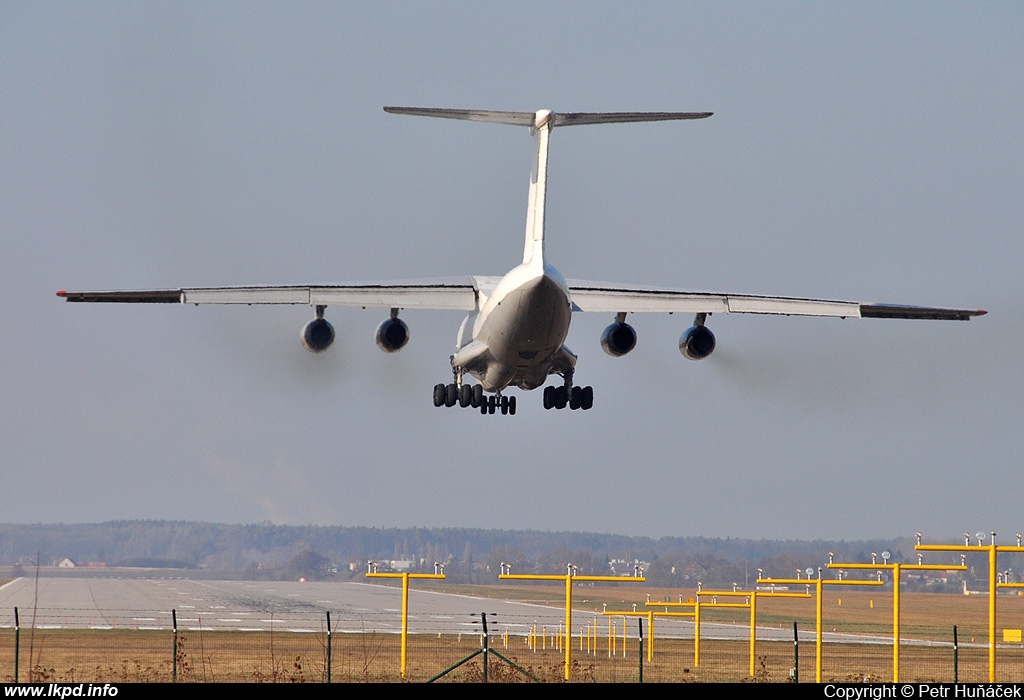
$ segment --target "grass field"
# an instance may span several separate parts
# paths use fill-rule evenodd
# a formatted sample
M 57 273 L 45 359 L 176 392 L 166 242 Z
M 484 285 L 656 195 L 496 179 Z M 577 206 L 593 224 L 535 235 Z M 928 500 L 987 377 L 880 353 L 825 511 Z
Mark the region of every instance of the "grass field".
M 988 642 L 988 596 L 902 592 L 901 598 L 901 640 L 952 641 L 952 627 L 957 625 L 960 642 Z M 823 626 L 825 630 L 867 635 L 891 636 L 893 627 L 893 596 L 891 590 L 841 590 L 825 587 L 822 603 Z M 576 588 L 573 595 L 573 609 L 600 612 L 606 604 L 608 609 L 624 609 L 636 603 L 641 609 L 649 596 L 651 601 L 678 601 L 681 593 L 678 589 L 608 587 Z M 564 608 L 565 590 L 559 585 L 458 586 L 435 587 L 448 593 L 522 601 Z M 770 598 L 761 597 L 758 601 L 757 626 L 791 628 L 794 621 L 803 630 L 815 630 L 815 603 L 814 599 Z M 1024 595 L 999 594 L 997 629 L 1024 629 Z M 702 621 L 749 624 L 749 614 L 744 610 L 705 609 L 702 613 Z M 682 592 L 683 601 L 694 595 L 691 590 Z
M 169 630 L 21 630 L 18 680 L 84 682 L 320 682 L 328 680 L 326 634 L 277 632 L 181 632 L 177 642 Z M 593 648 L 573 638 L 572 681 L 638 682 L 680 682 L 788 681 L 795 666 L 803 683 L 815 680 L 815 643 L 757 641 L 754 676 L 750 675 L 749 643 L 702 638 L 700 666 L 694 665 L 694 639 L 655 638 L 654 657 L 649 660 L 633 632 L 624 651 L 618 638 L 613 651 L 606 637 L 598 637 Z M 988 597 L 979 595 L 904 593 L 901 598 L 900 681 L 971 681 L 988 681 Z M 332 634 L 330 676 L 332 682 L 424 682 L 455 666 L 440 682 L 483 681 L 480 635 L 411 635 L 406 676 L 400 674 L 400 637 L 392 633 Z M 893 603 L 891 590 L 825 590 L 822 606 L 825 631 L 884 638 L 888 643 L 824 644 L 822 656 L 822 680 L 892 681 L 893 677 Z M 565 654 L 554 634 L 531 648 L 526 637 L 491 636 L 489 647 L 514 662 L 519 670 L 491 655 L 487 673 L 490 682 L 529 681 L 562 682 Z M 603 609 L 643 608 L 646 600 L 680 599 L 678 590 L 597 586 L 574 588 L 574 610 L 598 613 Z M 996 680 L 1024 682 L 1024 646 L 1002 642 L 1002 630 L 1024 628 L 1024 595 L 999 595 L 997 624 L 999 645 Z M 423 585 L 441 592 L 564 606 L 564 588 L 558 585 L 513 585 L 491 586 Z M 815 629 L 815 600 L 758 598 L 758 626 L 791 630 L 795 621 L 803 633 Z M 0 680 L 14 681 L 14 631 L 0 628 Z M 702 621 L 750 625 L 747 609 L 704 609 Z M 951 643 L 954 625 L 961 643 L 955 658 Z M 474 654 L 478 654 L 464 665 L 455 665 Z
M 168 632 L 120 630 L 49 630 L 36 638 L 33 650 L 23 646 L 19 680 L 41 682 L 324 682 L 328 679 L 325 637 L 316 634 L 228 632 L 185 635 L 178 648 L 176 673 L 173 640 Z M 613 654 L 601 638 L 597 649 L 572 648 L 571 680 L 580 682 L 692 682 L 786 682 L 794 665 L 794 646 L 789 642 L 758 642 L 754 677 L 749 674 L 750 657 L 747 642 L 702 639 L 700 666 L 693 665 L 693 639 L 656 639 L 653 660 L 632 638 L 624 652 L 619 642 Z M 446 636 L 410 635 L 406 676 L 401 676 L 399 635 L 365 634 L 335 635 L 331 641 L 331 682 L 424 682 L 452 669 L 440 682 L 478 682 L 484 679 L 479 635 Z M 545 649 L 529 647 L 525 638 L 493 636 L 489 647 L 517 665 L 517 669 L 490 655 L 487 679 L 492 682 L 563 682 L 565 652 L 552 643 Z M 826 644 L 823 653 L 823 681 L 892 681 L 892 646 L 881 644 Z M 952 681 L 954 677 L 953 657 L 949 646 L 901 646 L 901 682 Z M 961 649 L 957 680 L 975 682 L 987 681 L 986 648 Z M 1024 681 L 1024 650 L 1017 648 L 1000 650 L 998 681 Z M 815 644 L 806 642 L 799 647 L 799 681 L 815 681 Z M 0 679 L 13 681 L 13 664 L 7 639 L 0 650 Z M 476 653 L 464 666 L 458 663 Z

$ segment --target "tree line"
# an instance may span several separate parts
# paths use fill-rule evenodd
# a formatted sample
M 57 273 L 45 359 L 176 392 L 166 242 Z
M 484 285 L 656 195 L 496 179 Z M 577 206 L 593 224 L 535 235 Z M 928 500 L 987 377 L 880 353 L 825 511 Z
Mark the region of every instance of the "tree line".
M 824 568 L 832 551 L 836 561 L 869 562 L 873 553 L 889 552 L 893 562 L 916 562 L 913 537 L 859 541 L 777 540 L 695 537 L 638 537 L 600 533 L 458 528 L 392 528 L 276 525 L 272 523 L 226 524 L 199 522 L 134 520 L 87 524 L 0 524 L 0 566 L 51 567 L 67 559 L 79 569 L 126 566 L 202 570 L 248 578 L 331 580 L 361 579 L 372 561 L 382 570 L 400 566 L 416 572 L 432 572 L 435 564 L 443 565 L 449 583 L 496 583 L 503 562 L 517 573 L 562 573 L 570 563 L 580 575 L 632 575 L 634 566 L 643 566 L 648 583 L 657 586 L 688 588 L 700 582 L 707 586 L 751 586 L 758 576 L 780 578 L 806 577 L 806 569 Z M 934 589 L 959 589 L 963 576 L 944 583 L 929 582 Z

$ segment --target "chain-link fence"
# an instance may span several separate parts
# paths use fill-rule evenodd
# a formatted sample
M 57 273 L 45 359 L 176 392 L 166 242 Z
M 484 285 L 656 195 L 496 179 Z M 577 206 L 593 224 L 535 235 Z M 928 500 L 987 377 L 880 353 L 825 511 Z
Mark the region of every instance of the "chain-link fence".
M 575 638 L 567 656 L 560 635 L 510 634 L 507 630 L 489 634 L 486 640 L 480 632 L 408 635 L 403 665 L 402 635 L 391 632 L 369 631 L 376 627 L 372 620 L 356 617 L 331 620 L 326 612 L 321 619 L 282 619 L 261 630 L 220 630 L 166 626 L 90 629 L 54 624 L 0 628 L 0 681 L 9 682 L 421 682 L 433 680 L 440 682 L 564 682 L 568 656 L 570 680 L 577 682 L 814 682 L 817 677 L 817 647 L 802 634 L 799 642 L 757 638 L 752 673 L 749 639 L 701 636 L 697 665 L 694 638 L 657 637 L 653 653 L 637 635 L 614 639 L 599 637 Z M 984 682 L 990 680 L 988 646 L 976 643 L 954 645 L 952 628 L 949 641 L 905 642 L 900 646 L 900 680 L 904 682 Z M 821 681 L 888 682 L 894 680 L 893 645 L 889 643 L 824 642 L 821 652 Z M 1024 682 L 1024 647 L 1018 643 L 998 645 L 996 681 Z M 156 623 L 161 615 L 149 616 Z

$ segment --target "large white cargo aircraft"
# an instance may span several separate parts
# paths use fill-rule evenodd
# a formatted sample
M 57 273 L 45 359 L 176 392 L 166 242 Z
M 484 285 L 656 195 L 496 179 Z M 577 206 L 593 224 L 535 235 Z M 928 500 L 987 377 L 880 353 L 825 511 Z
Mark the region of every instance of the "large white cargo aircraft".
M 637 333 L 626 321 L 627 314 L 645 312 L 694 314 L 694 322 L 679 338 L 679 349 L 685 357 L 696 360 L 708 357 L 715 348 L 715 339 L 705 321 L 713 313 L 734 313 L 911 319 L 966 320 L 985 311 L 748 295 L 698 293 L 640 285 L 623 285 L 565 279 L 546 259 L 543 249 L 549 136 L 556 126 L 708 118 L 711 112 L 601 113 L 510 112 L 424 108 L 385 107 L 385 112 L 528 126 L 536 142 L 530 182 L 523 262 L 502 277 L 474 276 L 463 278 L 359 283 L 319 286 L 260 286 L 88 292 L 60 291 L 57 295 L 71 302 L 219 304 L 301 304 L 315 307 L 316 317 L 303 327 L 302 344 L 316 354 L 329 348 L 336 333 L 323 314 L 327 306 L 383 307 L 391 312 L 376 330 L 376 344 L 386 352 L 396 352 L 408 343 L 409 329 L 399 317 L 400 309 L 456 309 L 468 312 L 458 331 L 455 353 L 450 358 L 453 381 L 435 385 L 432 398 L 436 407 L 473 407 L 485 413 L 515 414 L 516 398 L 503 392 L 512 385 L 528 391 L 543 386 L 550 375 L 558 375 L 563 381 L 543 388 L 544 409 L 591 409 L 594 400 L 593 387 L 573 384 L 577 357 L 565 344 L 573 311 L 614 313 L 614 321 L 602 332 L 601 345 L 612 356 L 623 356 L 635 347 Z M 466 381 L 467 373 L 477 380 L 473 385 Z

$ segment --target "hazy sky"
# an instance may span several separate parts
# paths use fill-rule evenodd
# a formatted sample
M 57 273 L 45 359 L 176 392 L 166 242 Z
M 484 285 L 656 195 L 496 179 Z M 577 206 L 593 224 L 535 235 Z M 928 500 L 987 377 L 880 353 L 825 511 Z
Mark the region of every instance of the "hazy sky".
M 420 3 L 1 3 L 0 8 L 0 329 L 0 522 L 88 522 L 135 518 L 306 524 L 564 529 L 656 536 L 858 539 L 924 533 L 933 542 L 993 528 L 1006 543 L 1024 526 L 1024 360 L 1022 165 L 1024 158 L 1024 7 L 1021 3 Z M 543 411 L 540 392 L 518 392 L 519 415 L 506 417 L 432 407 L 432 385 L 445 380 L 461 313 L 406 311 L 413 340 L 400 354 L 382 354 L 372 341 L 382 310 L 327 309 L 340 337 L 329 352 L 314 357 L 298 341 L 309 307 L 202 307 L 66 304 L 54 291 L 267 283 L 313 283 L 503 273 L 521 260 L 532 143 L 527 129 L 387 115 L 382 105 L 571 111 L 650 110 L 714 111 L 710 120 L 556 129 L 550 143 L 548 257 L 567 277 L 694 289 L 987 309 L 989 315 L 966 323 L 727 316 L 710 318 L 719 349 L 703 363 L 684 360 L 676 343 L 691 318 L 634 315 L 639 347 L 623 359 L 603 355 L 598 337 L 613 315 L 576 315 L 567 344 L 578 354 L 577 383 L 595 386 L 593 411 Z

